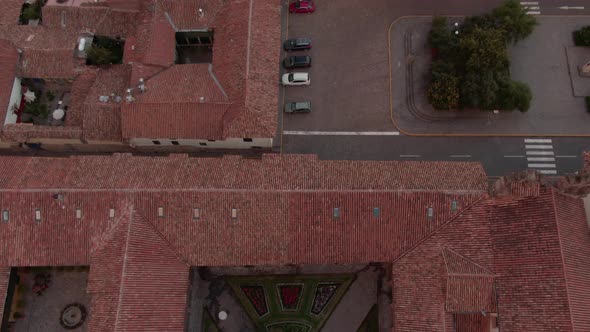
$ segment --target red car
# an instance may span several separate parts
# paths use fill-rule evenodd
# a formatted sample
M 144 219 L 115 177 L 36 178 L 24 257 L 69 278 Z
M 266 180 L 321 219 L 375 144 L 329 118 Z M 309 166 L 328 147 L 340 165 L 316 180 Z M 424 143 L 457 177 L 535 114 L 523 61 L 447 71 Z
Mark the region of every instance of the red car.
M 289 4 L 289 12 L 292 13 L 311 13 L 315 11 L 315 4 L 310 0 L 299 0 Z

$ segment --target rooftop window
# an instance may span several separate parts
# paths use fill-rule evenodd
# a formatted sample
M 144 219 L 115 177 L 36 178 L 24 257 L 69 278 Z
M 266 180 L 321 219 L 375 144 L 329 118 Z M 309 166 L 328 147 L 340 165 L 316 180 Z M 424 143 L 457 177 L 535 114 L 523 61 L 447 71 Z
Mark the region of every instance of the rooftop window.
M 231 211 L 231 218 L 233 219 L 237 219 L 238 210 L 236 208 L 232 208 Z
M 427 211 L 427 215 L 429 219 L 432 219 L 433 217 L 433 207 L 428 207 Z
M 40 209 L 35 209 L 35 220 L 36 222 L 40 222 L 41 220 L 41 213 Z
M 3 210 L 2 213 L 2 221 L 6 223 L 7 222 L 9 221 L 9 211 L 7 210 Z
M 193 211 L 193 219 L 197 220 L 200 219 L 200 208 L 194 208 Z
M 82 217 L 82 210 L 79 208 L 77 208 L 76 211 L 76 219 L 81 219 Z
M 181 32 L 176 32 L 175 36 L 176 42 L 176 52 L 177 56 L 176 61 L 177 64 L 206 63 L 211 63 L 212 61 L 214 39 L 214 35 L 213 31 L 185 31 Z
M 339 218 L 340 216 L 340 209 L 338 208 L 334 208 L 333 211 L 333 217 L 335 218 Z
M 377 218 L 378 217 L 380 216 L 380 209 L 378 207 L 374 207 L 373 210 L 373 216 Z
M 113 208 L 112 207 L 109 211 L 109 218 L 114 218 L 115 216 L 115 209 Z

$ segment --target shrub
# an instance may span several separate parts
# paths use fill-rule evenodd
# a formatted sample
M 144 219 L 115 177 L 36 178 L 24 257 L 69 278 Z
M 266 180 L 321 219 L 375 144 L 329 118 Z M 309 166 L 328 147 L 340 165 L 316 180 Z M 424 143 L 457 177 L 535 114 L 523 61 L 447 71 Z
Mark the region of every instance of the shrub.
M 47 100 L 51 102 L 52 101 L 55 99 L 55 96 L 53 92 L 51 91 L 47 91 L 46 94 Z
M 89 64 L 100 65 L 105 65 L 110 64 L 114 61 L 112 52 L 108 49 L 100 46 L 93 45 L 86 51 L 88 60 L 89 60 Z
M 438 80 L 433 81 L 428 90 L 428 99 L 435 109 L 456 109 L 459 105 L 459 79 L 455 76 L 447 74 L 441 74 Z
M 585 99 L 586 107 L 588 112 L 590 113 L 590 96 L 586 96 Z
M 574 42 L 576 46 L 590 46 L 590 26 L 586 26 L 581 29 L 573 32 L 573 36 Z
M 446 17 L 436 16 L 433 19 L 432 26 L 431 30 L 429 34 L 429 40 L 430 46 L 436 49 L 437 53 L 440 58 L 444 58 L 450 60 L 455 58 L 456 54 L 456 50 L 458 39 L 454 36 L 452 32 L 449 28 Z
M 527 10 L 521 5 L 519 1 L 513 0 L 508 0 L 503 3 L 503 5 L 493 10 L 491 18 L 495 26 L 502 29 L 506 41 L 514 43 L 527 37 L 533 32 L 534 28 L 537 24 L 537 22 L 534 16 L 526 14 Z

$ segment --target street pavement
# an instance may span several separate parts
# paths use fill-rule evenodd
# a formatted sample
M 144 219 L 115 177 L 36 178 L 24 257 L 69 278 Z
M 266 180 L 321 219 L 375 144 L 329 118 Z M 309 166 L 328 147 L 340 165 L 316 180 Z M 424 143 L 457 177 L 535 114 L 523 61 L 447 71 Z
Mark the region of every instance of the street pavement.
M 580 170 L 582 166 L 581 152 L 590 150 L 590 138 L 488 137 L 418 137 L 390 135 L 379 136 L 371 135 L 283 135 L 283 153 L 302 153 L 317 154 L 320 159 L 333 160 L 416 160 L 439 161 L 476 161 L 481 162 L 489 176 L 501 176 L 524 170 L 528 168 L 535 169 L 548 176 L 570 174 Z
M 282 99 L 307 98 L 315 105 L 313 113 L 299 116 L 286 116 L 280 121 L 284 133 L 276 141 L 281 153 L 305 153 L 316 154 L 322 159 L 407 160 L 424 160 L 477 161 L 482 163 L 489 176 L 500 176 L 530 168 L 536 169 L 549 176 L 577 172 L 582 166 L 581 153 L 590 149 L 590 138 L 562 137 L 470 137 L 445 136 L 423 137 L 405 136 L 392 124 L 388 114 L 387 93 L 387 80 L 383 76 L 387 71 L 387 28 L 397 18 L 410 15 L 473 15 L 485 13 L 501 4 L 503 0 L 443 0 L 367 2 L 358 0 L 344 0 L 336 2 L 318 2 L 317 12 L 309 15 L 290 15 L 286 21 L 288 28 L 283 30 L 285 37 L 304 35 L 314 38 L 312 83 L 308 88 L 282 88 Z M 590 5 L 580 0 L 542 0 L 523 3 L 532 15 L 590 15 Z M 345 57 L 344 62 L 333 62 L 338 56 Z M 369 56 L 369 64 L 363 64 L 364 56 Z M 360 99 L 364 108 L 358 105 Z M 565 6 L 569 9 L 559 9 Z

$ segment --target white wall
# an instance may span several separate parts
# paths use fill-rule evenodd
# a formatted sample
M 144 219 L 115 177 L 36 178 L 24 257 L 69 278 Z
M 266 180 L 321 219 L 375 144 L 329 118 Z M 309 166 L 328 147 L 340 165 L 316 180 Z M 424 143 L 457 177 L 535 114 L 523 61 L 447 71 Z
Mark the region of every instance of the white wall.
M 20 106 L 22 96 L 21 87 L 21 81 L 19 77 L 15 77 L 11 94 L 10 101 L 7 107 L 7 111 L 4 125 L 5 124 L 15 124 L 17 119 L 17 115 L 12 111 L 12 106 L 17 104 L 17 107 Z
M 178 146 L 189 146 L 202 148 L 223 149 L 250 149 L 254 147 L 268 148 L 272 148 L 272 138 L 252 138 L 252 142 L 246 142 L 241 138 L 229 138 L 225 140 L 217 140 L 213 141 L 196 139 L 158 139 L 136 138 L 130 140 L 130 145 L 141 147 L 148 146 L 173 146 L 172 141 L 179 142 Z M 159 145 L 154 144 L 153 141 L 157 141 L 161 144 Z

